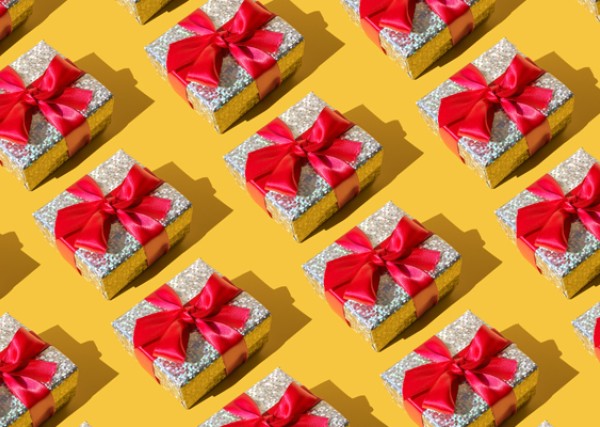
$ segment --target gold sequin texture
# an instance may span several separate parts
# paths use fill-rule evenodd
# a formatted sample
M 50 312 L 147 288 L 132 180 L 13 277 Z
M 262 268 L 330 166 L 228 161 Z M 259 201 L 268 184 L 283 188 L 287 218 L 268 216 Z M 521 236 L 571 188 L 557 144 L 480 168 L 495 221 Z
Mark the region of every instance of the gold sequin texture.
M 170 2 L 172 0 L 117 0 L 122 6 L 126 8 L 129 12 L 140 24 L 144 24 Z

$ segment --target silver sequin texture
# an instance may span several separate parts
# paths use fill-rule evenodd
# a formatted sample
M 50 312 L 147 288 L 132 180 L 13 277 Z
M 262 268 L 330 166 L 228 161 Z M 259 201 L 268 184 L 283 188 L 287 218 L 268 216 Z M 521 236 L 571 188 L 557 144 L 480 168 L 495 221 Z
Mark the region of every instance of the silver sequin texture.
M 75 254 L 78 265 L 83 264 L 95 277 L 102 278 L 106 277 L 134 254 L 142 248 L 141 244 L 130 234 L 126 231 L 118 221 L 112 224 L 108 245 L 108 251 L 104 255 L 82 249 L 78 249 Z M 108 193 L 121 184 L 129 171 L 138 162 L 121 150 L 88 174 L 98 183 L 104 193 Z M 34 217 L 37 223 L 45 229 L 45 235 L 53 237 L 57 213 L 61 209 L 82 201 L 78 198 L 65 191 L 59 195 L 49 203 L 34 213 Z M 171 200 L 171 207 L 165 218 L 159 222 L 165 227 L 173 222 L 191 207 L 191 202 L 169 184 L 165 183 L 151 194 L 154 196 Z
M 391 276 L 386 273 L 381 276 L 377 299 L 377 304 L 372 307 L 352 301 L 347 301 L 344 307 L 346 318 L 353 318 L 352 324 L 358 324 L 362 330 L 369 332 L 374 330 L 389 317 L 403 307 L 411 298 L 402 287 L 395 283 Z M 370 216 L 358 226 L 369 238 L 373 246 L 377 246 L 391 235 L 401 218 L 408 215 L 390 201 L 386 205 Z M 327 263 L 334 259 L 350 254 L 351 252 L 334 242 L 303 266 L 305 273 L 321 286 L 318 291 L 323 295 L 324 289 L 324 275 Z M 424 242 L 420 247 L 439 251 L 441 255 L 440 260 L 433 271 L 427 272 L 435 279 L 460 259 L 460 255 L 446 242 L 437 235 L 433 235 Z
M 554 427 L 551 424 L 546 421 L 545 421 L 538 427 Z
M 569 250 L 563 254 L 543 248 L 538 248 L 535 255 L 537 264 L 558 283 L 573 270 L 600 249 L 600 241 L 593 236 L 578 220 L 572 224 L 568 242 Z M 575 154 L 560 164 L 549 173 L 559 184 L 566 194 L 573 189 L 584 179 L 592 165 L 596 163 L 596 159 L 580 148 Z M 517 211 L 521 208 L 539 202 L 541 198 L 525 189 L 514 198 L 496 211 L 496 215 L 502 224 L 504 229 L 511 231 L 511 238 L 515 240 Z
M 41 113 L 37 112 L 33 116 L 28 145 L 15 144 L 0 138 L 0 148 L 16 167 L 20 169 L 26 169 L 64 138 L 58 130 L 47 121 Z M 30 50 L 15 60 L 10 66 L 19 74 L 25 85 L 29 85 L 43 74 L 52 59 L 59 53 L 42 40 Z M 93 91 L 93 98 L 86 110 L 81 112 L 87 119 L 112 98 L 112 94 L 102 84 L 89 74 L 85 74 L 72 86 Z
M 49 382 L 44 384 L 50 389 L 54 389 L 77 371 L 77 367 L 63 354 L 59 350 L 51 346 L 38 355 L 37 359 L 53 362 L 57 364 L 57 369 L 55 374 Z M 7 426 L 11 425 L 20 417 L 27 412 L 27 408 L 15 397 L 2 382 L 0 385 L 0 426 Z M 6 348 L 11 341 L 15 334 L 23 325 L 7 313 L 0 316 L 0 350 Z
M 579 0 L 580 3 L 584 5 L 595 15 L 600 19 L 599 12 L 599 5 L 600 1 L 598 0 Z
M 281 398 L 288 387 L 294 380 L 281 370 L 278 367 L 275 371 L 249 389 L 246 394 L 254 400 L 262 413 L 274 406 Z M 348 426 L 348 421 L 336 410 L 325 401 L 321 401 L 307 413 L 324 417 L 329 419 L 328 427 L 344 427 Z M 222 409 L 198 427 L 221 427 L 240 419 L 236 416 L 223 409 Z
M 597 321 L 600 317 L 600 303 L 598 303 L 589 310 L 573 321 L 572 323 L 578 336 L 582 339 L 586 348 L 590 353 L 594 354 L 594 333 Z
M 456 403 L 456 410 L 454 414 L 445 414 L 428 409 L 423 412 L 423 417 L 432 427 L 465 427 L 473 423 L 490 408 L 482 398 L 475 393 L 467 383 L 463 383 L 459 387 Z M 484 322 L 468 310 L 465 314 L 445 328 L 437 335 L 446 345 L 452 354 L 456 354 L 468 345 Z M 383 374 L 382 378 L 389 389 L 402 398 L 402 389 L 405 373 L 409 370 L 430 362 L 416 353 L 412 352 Z M 502 357 L 516 360 L 518 365 L 515 377 L 507 383 L 514 388 L 537 370 L 537 366 L 531 359 L 518 349 L 516 344 L 512 344 L 499 355 Z
M 224 59 L 221 72 L 219 85 L 216 89 L 193 82 L 187 85 L 188 98 L 193 100 L 206 111 L 213 113 L 220 109 L 253 82 L 252 77 L 228 54 Z M 163 75 L 166 79 L 166 61 L 170 44 L 195 34 L 177 24 L 156 40 L 146 47 L 146 52 L 155 63 L 159 64 Z M 277 52 L 272 55 L 278 61 L 303 41 L 303 37 L 290 25 L 280 17 L 275 17 L 262 28 L 284 34 L 283 41 Z M 218 29 L 233 17 L 243 0 L 210 0 L 199 9 L 205 12 Z
M 91 427 L 90 424 L 89 424 L 86 422 L 83 423 L 79 426 L 82 427 Z
M 292 197 L 271 191 L 266 194 L 267 203 L 276 209 L 273 217 L 280 220 L 286 228 L 290 228 L 292 223 L 300 217 L 332 191 L 332 189 L 323 178 L 318 175 L 310 165 L 305 165 L 302 169 L 297 197 Z M 285 122 L 291 130 L 295 137 L 299 136 L 312 126 L 320 113 L 328 105 L 313 93 L 309 94 L 278 117 Z M 246 164 L 249 153 L 272 144 L 272 143 L 255 133 L 247 140 L 227 154 L 224 158 L 228 166 L 236 176 L 240 185 L 245 187 L 245 172 Z M 361 142 L 362 148 L 358 158 L 351 164 L 356 170 L 382 150 L 382 146 L 360 126 L 356 125 L 341 137 L 345 139 Z
M 215 362 L 220 356 L 217 350 L 203 338 L 199 332 L 193 332 L 190 336 L 187 352 L 186 362 L 182 364 L 175 363 L 162 358 L 157 358 L 154 362 L 154 367 L 164 375 L 175 388 L 180 389 Z M 215 273 L 214 269 L 199 259 L 168 283 L 176 292 L 184 305 L 201 292 L 210 276 Z M 133 335 L 137 319 L 159 311 L 161 309 L 144 300 L 113 322 L 113 327 L 116 333 L 122 337 L 129 345 L 128 351 L 133 353 Z M 250 316 L 243 328 L 239 332 L 246 336 L 270 316 L 269 311 L 255 299 L 246 292 L 242 292 L 230 304 L 250 309 Z
M 490 165 L 521 140 L 524 136 L 500 108 L 495 114 L 490 142 L 486 143 L 463 137 L 458 141 L 459 149 L 469 153 L 481 170 Z M 513 59 L 520 52 L 505 38 L 472 62 L 483 74 L 488 83 L 494 80 L 504 73 Z M 437 88 L 417 102 L 418 107 L 429 123 L 435 126 L 433 130 L 437 133 L 438 114 L 442 98 L 464 91 L 463 87 L 448 79 Z M 553 96 L 547 108 L 540 111 L 547 116 L 551 114 L 573 97 L 573 94 L 563 83 L 547 72 L 535 82 L 535 86 L 553 89 Z
M 2 0 L 4 1 L 0 1 L 0 5 L 2 5 L 6 8 L 8 9 L 12 7 L 21 1 L 22 0 Z

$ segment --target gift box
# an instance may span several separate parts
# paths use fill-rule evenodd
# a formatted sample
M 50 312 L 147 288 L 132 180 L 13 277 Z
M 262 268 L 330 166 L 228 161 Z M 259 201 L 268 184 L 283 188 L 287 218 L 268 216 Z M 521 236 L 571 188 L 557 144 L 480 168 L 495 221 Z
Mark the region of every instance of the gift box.
M 587 350 L 592 354 L 595 354 L 600 360 L 600 303 L 598 303 L 590 309 L 572 322 L 574 328 L 577 334 L 583 342 Z
M 0 425 L 20 427 L 38 426 L 52 416 L 54 412 L 65 406 L 75 393 L 78 376 L 78 368 L 62 353 L 57 349 L 44 341 L 21 324 L 6 312 L 0 318 L 0 371 L 2 375 L 2 381 L 0 385 Z
M 406 71 L 411 78 L 416 78 L 453 47 L 457 43 L 490 16 L 495 6 L 496 0 L 457 0 L 453 9 L 440 0 L 416 0 L 400 2 L 393 0 L 341 0 L 344 7 L 356 24 L 361 26 L 369 38 Z
M 580 0 L 580 3 L 584 4 L 590 11 L 591 12 L 600 20 L 600 2 L 597 0 Z
M 34 213 L 34 218 L 47 240 L 54 245 L 68 262 L 72 265 L 108 299 L 113 297 L 144 270 L 184 237 L 189 231 L 192 214 L 192 205 L 180 192 L 155 176 L 123 151 L 119 151 L 110 158 L 43 207 Z
M 525 258 L 539 270 L 542 274 L 559 288 L 566 297 L 571 298 L 597 276 L 600 272 L 600 235 L 595 229 L 596 220 L 593 205 L 599 203 L 597 194 L 586 192 L 600 185 L 600 167 L 595 159 L 581 148 L 576 153 L 496 211 L 496 215 L 506 234 L 515 242 Z
M 228 167 L 240 186 L 245 187 L 255 200 L 277 222 L 281 224 L 298 241 L 302 241 L 365 187 L 371 183 L 380 172 L 383 158 L 383 148 L 378 142 L 359 126 L 350 122 L 341 114 L 330 107 L 312 92 L 233 150 L 224 157 Z
M 167 79 L 176 92 L 211 123 L 218 132 L 223 132 L 241 117 L 283 81 L 292 75 L 300 66 L 304 51 L 304 37 L 282 18 L 275 15 L 253 0 L 210 0 L 201 7 L 146 47 L 147 54 L 163 78 Z
M 43 40 L 0 72 L 0 161 L 6 169 L 17 177 L 29 190 L 33 189 L 93 138 L 108 126 L 111 120 L 114 102 L 112 94 L 96 79 L 79 68 L 47 44 Z M 10 96 L 14 94 L 25 92 L 26 96 Z
M 382 375 L 384 383 L 398 404 L 404 407 L 411 418 L 419 425 L 430 427 L 455 426 L 471 426 L 492 427 L 498 425 L 520 408 L 534 395 L 538 379 L 538 366 L 514 344 L 510 342 L 469 311 L 408 355 Z
M 424 228 L 393 203 L 389 202 L 356 227 L 305 264 L 303 269 L 313 287 L 348 324 L 368 341 L 375 350 L 380 351 L 419 317 L 453 289 L 458 282 L 462 263 L 460 255 L 445 241 Z
M 138 23 L 143 24 L 156 14 L 172 0 L 117 0 L 120 4 L 126 8 L 132 16 L 136 19 Z
M 442 139 L 451 151 L 472 169 L 492 188 L 496 186 L 521 164 L 565 127 L 570 120 L 574 106 L 574 95 L 565 85 L 524 56 L 508 40 L 504 39 L 498 43 L 419 101 L 417 105 L 426 122 Z
M 246 422 L 250 425 L 275 425 L 280 426 L 296 425 L 338 427 L 345 427 L 350 425 L 344 416 L 326 402 L 317 397 L 307 389 L 285 373 L 281 369 L 277 369 L 219 411 L 198 427 L 221 427 L 247 424 L 237 424 Z
M 31 14 L 33 10 L 34 0 L 4 0 L 0 2 L 0 40 L 6 37 L 19 26 L 24 23 Z
M 263 305 L 246 292 L 241 290 L 200 259 L 115 321 L 112 326 L 123 345 L 158 382 L 179 400 L 184 407 L 189 408 L 230 373 L 255 353 L 266 343 L 271 326 L 271 315 Z

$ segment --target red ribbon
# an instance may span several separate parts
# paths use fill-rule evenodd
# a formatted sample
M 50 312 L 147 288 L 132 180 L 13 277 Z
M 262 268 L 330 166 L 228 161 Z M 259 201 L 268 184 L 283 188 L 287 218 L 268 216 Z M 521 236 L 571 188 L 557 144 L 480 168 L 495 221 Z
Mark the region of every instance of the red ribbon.
M 425 408 L 448 414 L 454 413 L 459 385 L 464 381 L 492 408 L 497 426 L 516 411 L 516 399 L 512 387 L 505 382 L 514 378 L 517 368 L 517 361 L 498 356 L 498 354 L 508 347 L 511 343 L 495 330 L 482 326 L 477 332 L 470 344 L 453 357 L 444 343 L 436 335 L 414 351 L 431 362 L 406 371 L 403 387 L 403 395 L 406 409 L 416 422 L 422 426 L 422 414 Z
M 379 34 L 384 27 L 403 33 L 408 33 L 412 32 L 417 0 L 360 0 L 359 11 L 362 27 L 372 41 L 381 48 Z M 442 20 L 449 28 L 453 44 L 457 43 L 474 29 L 474 19 L 469 6 L 464 0 L 425 0 L 425 2 Z
M 8 346 L 0 352 L 0 380 L 20 402 L 27 407 L 30 413 L 34 427 L 38 426 L 54 414 L 54 402 L 51 392 L 46 385 L 53 377 L 57 368 L 57 363 L 36 359 L 49 345 L 32 332 L 20 327 L 15 334 Z
M 162 310 L 136 320 L 133 338 L 134 346 L 139 362 L 154 376 L 153 362 L 158 356 L 178 363 L 185 362 L 190 333 L 196 329 L 222 356 L 228 374 L 246 360 L 248 351 L 243 336 L 239 331 L 246 324 L 251 310 L 229 304 L 242 291 L 225 278 L 213 273 L 199 294 L 184 305 L 175 291 L 169 285 L 164 285 L 145 299 Z
M 468 65 L 450 79 L 467 90 L 442 98 L 439 111 L 438 122 L 441 136 L 452 151 L 459 156 L 458 141 L 461 137 L 467 137 L 487 144 L 491 138 L 494 116 L 500 107 L 526 138 L 530 156 L 550 140 L 551 134 L 546 116 L 540 111 L 548 106 L 552 98 L 553 93 L 552 89 L 538 87 L 533 84 L 546 72 L 529 59 L 517 54 L 503 74 L 489 84 L 480 70 L 472 64 Z
M 249 0 L 244 0 L 233 18 L 217 30 L 210 19 L 202 10 L 198 9 L 178 24 L 196 34 L 171 44 L 168 51 L 166 64 L 170 82 L 178 93 L 187 100 L 186 88 L 189 82 L 196 82 L 209 87 L 218 87 L 223 60 L 227 54 L 231 54 L 241 67 L 249 73 L 256 82 L 261 99 L 281 83 L 281 75 L 277 62 L 272 55 L 277 52 L 283 40 L 283 34 L 267 30 L 260 29 L 276 16 L 259 3 Z
M 334 189 L 340 208 L 359 192 L 359 182 L 354 168 L 349 163 L 356 161 L 361 149 L 361 143 L 344 139 L 341 137 L 355 125 L 338 112 L 326 107 L 321 112 L 312 126 L 296 139 L 289 127 L 278 117 L 258 132 L 259 135 L 274 144 L 251 152 L 248 156 L 245 173 L 248 190 L 255 200 L 266 210 L 264 198 L 268 191 L 274 191 L 292 197 L 297 195 L 302 167 L 307 163 Z
M 51 61 L 42 76 L 26 87 L 18 73 L 9 66 L 0 71 L 0 88 L 3 92 L 0 96 L 0 137 L 8 140 L 14 143 L 24 145 L 28 143 L 33 114 L 39 111 L 49 123 L 55 127 L 66 140 L 68 149 L 68 155 L 71 156 L 88 142 L 90 137 L 90 131 L 86 119 L 81 112 L 87 108 L 93 97 L 93 92 L 89 90 L 78 88 L 71 86 L 85 73 L 68 60 L 56 55 Z
M 150 195 L 164 182 L 147 170 L 136 164 L 130 170 L 122 183 L 105 196 L 99 185 L 89 176 L 85 176 L 66 190 L 83 201 L 58 210 L 55 226 L 55 237 L 59 248 L 64 257 L 75 267 L 74 253 L 79 248 L 102 254 L 107 252 L 112 222 L 118 221 L 144 248 L 149 266 L 168 250 L 169 240 L 164 227 L 159 221 L 165 218 L 171 206 L 171 200 Z
M 350 300 L 370 306 L 376 305 L 380 277 L 384 273 L 389 273 L 396 283 L 410 295 L 415 305 L 417 316 L 421 315 L 438 302 L 438 292 L 434 280 L 427 272 L 433 270 L 439 261 L 441 255 L 439 251 L 418 247 L 433 234 L 418 223 L 405 216 L 400 221 L 390 236 L 376 247 L 373 247 L 368 237 L 357 227 L 335 242 L 353 253 L 328 262 L 325 269 L 324 286 L 327 300 L 336 313 L 344 318 L 344 302 Z
M 311 393 L 308 389 L 295 383 L 291 383 L 279 401 L 271 408 L 264 413 L 262 413 L 254 400 L 246 394 L 241 395 L 223 409 L 242 419 L 225 425 L 228 427 L 326 427 L 330 424 L 327 418 L 306 413 L 321 401 L 320 399 Z
M 576 220 L 581 221 L 585 228 L 598 239 L 600 239 L 600 165 L 595 162 L 581 183 L 571 191 L 565 195 L 560 186 L 550 175 L 546 175 L 526 189 L 544 200 L 522 208 L 517 211 L 516 226 L 516 235 L 519 248 L 525 257 L 535 266 L 535 251 L 539 246 L 556 252 L 563 253 L 567 251 L 571 225 Z
M 8 36 L 12 31 L 12 19 L 8 10 L 6 7 L 0 4 L 0 40 Z
M 594 332 L 594 345 L 595 353 L 598 359 L 600 360 L 600 319 L 599 317 L 596 321 Z

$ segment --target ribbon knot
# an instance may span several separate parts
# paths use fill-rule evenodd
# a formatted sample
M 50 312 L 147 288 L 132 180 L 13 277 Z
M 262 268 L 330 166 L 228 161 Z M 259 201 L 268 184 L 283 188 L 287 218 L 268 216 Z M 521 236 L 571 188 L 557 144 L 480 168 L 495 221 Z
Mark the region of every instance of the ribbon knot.
M 593 343 L 596 356 L 600 361 L 600 316 L 596 321 L 594 331 Z

